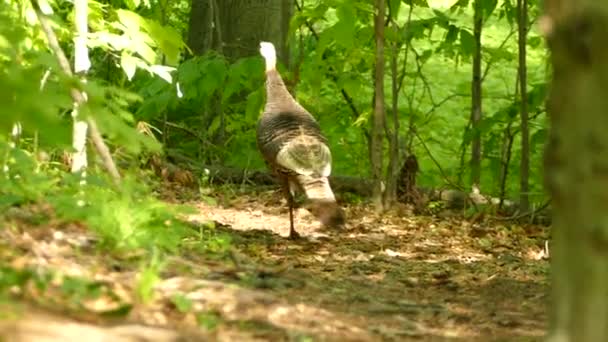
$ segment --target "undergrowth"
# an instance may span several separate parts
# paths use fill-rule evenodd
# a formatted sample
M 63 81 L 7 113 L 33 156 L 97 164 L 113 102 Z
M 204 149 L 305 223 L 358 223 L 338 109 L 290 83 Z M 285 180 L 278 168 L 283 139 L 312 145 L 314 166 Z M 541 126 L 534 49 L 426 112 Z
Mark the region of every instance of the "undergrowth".
M 119 187 L 115 186 L 110 178 L 90 167 L 87 177 L 67 172 L 48 160 L 41 161 L 31 152 L 2 143 L 0 147 L 0 219 L 3 223 L 0 230 L 11 230 L 16 234 L 31 234 L 41 228 L 60 232 L 67 224 L 76 224 L 92 235 L 90 248 L 82 249 L 78 253 L 86 254 L 107 255 L 108 265 L 116 258 L 122 267 L 132 268 L 137 274 L 133 296 L 140 303 L 149 302 L 154 296 L 154 286 L 165 269 L 167 259 L 190 251 L 222 259 L 230 247 L 230 238 L 216 232 L 214 223 L 192 224 L 187 222 L 185 215 L 195 212 L 195 208 L 181 204 L 170 204 L 159 198 L 156 189 L 162 184 L 153 179 L 143 181 L 140 174 L 128 173 L 124 176 Z M 0 298 L 17 294 L 22 295 L 26 288 L 40 294 L 29 296 L 41 302 L 53 297 L 42 295 L 59 279 L 60 289 L 76 302 L 97 297 L 101 287 L 91 280 L 67 277 L 57 270 L 49 269 L 36 270 L 11 263 L 17 256 L 0 254 Z

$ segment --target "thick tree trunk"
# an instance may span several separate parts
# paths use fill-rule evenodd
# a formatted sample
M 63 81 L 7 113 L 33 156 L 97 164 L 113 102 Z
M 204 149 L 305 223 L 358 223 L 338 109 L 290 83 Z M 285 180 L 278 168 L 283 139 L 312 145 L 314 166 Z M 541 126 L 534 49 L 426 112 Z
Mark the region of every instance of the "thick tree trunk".
M 213 28 L 214 24 L 213 13 L 215 8 L 213 0 L 191 0 L 191 8 L 189 22 L 188 45 L 195 55 L 201 55 L 208 50 L 213 48 L 213 44 L 214 32 Z
M 523 212 L 529 212 L 529 178 L 530 164 L 529 155 L 530 149 L 529 145 L 528 110 L 527 81 L 526 48 L 528 25 L 528 4 L 527 0 L 517 0 L 518 14 L 518 35 L 519 57 L 519 65 L 518 69 L 521 98 L 520 110 L 521 134 L 521 149 L 520 172 L 520 210 Z
M 541 20 L 541 27 L 547 36 L 552 55 L 553 79 L 548 107 L 552 126 L 545 156 L 546 185 L 552 196 L 553 204 L 552 287 L 553 303 L 549 341 L 570 342 L 608 341 L 608 134 L 608 95 L 608 46 L 605 42 L 608 32 L 608 0 L 545 0 L 546 17 Z
M 479 130 L 479 124 L 482 118 L 482 92 L 481 87 L 482 83 L 481 62 L 481 37 L 483 20 L 482 13 L 482 0 L 474 0 L 474 39 L 475 45 L 473 57 L 472 82 L 471 126 L 473 130 L 474 136 L 472 141 L 471 160 L 471 183 L 478 186 L 480 184 L 481 172 L 481 133 Z
M 222 52 L 226 56 L 231 59 L 235 59 L 257 55 L 260 41 L 270 41 L 275 45 L 279 59 L 285 64 L 289 66 L 289 53 L 287 45 L 289 21 L 293 12 L 294 0 L 192 0 L 191 7 L 190 25 L 188 44 L 195 53 L 199 55 L 210 49 Z
M 372 199 L 377 211 L 383 211 L 383 188 L 382 184 L 383 154 L 383 132 L 385 116 L 384 99 L 384 32 L 385 4 L 385 0 L 375 0 L 376 7 L 374 19 L 375 31 L 375 45 L 376 49 L 375 56 L 375 66 L 374 79 L 375 88 L 374 95 L 374 110 L 372 126 L 371 149 L 371 156 L 372 178 L 374 182 Z

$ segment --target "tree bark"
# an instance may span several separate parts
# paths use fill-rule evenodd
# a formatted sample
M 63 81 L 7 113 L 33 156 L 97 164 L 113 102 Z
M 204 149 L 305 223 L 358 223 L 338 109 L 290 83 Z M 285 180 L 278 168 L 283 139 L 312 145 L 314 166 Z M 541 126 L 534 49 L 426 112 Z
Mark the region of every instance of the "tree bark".
M 387 122 L 385 120 L 386 130 L 386 134 L 389 144 L 389 158 L 386 173 L 386 187 L 383 200 L 385 208 L 389 208 L 397 201 L 397 178 L 399 175 L 399 161 L 400 153 L 399 134 L 400 128 L 398 103 L 399 97 L 398 70 L 397 66 L 400 48 L 400 44 L 396 42 L 391 43 L 390 60 L 391 82 L 391 112 L 392 130 L 388 128 Z M 400 29 L 392 17 L 391 24 L 395 30 Z
M 575 342 L 608 341 L 608 190 L 608 115 L 608 95 L 608 47 L 605 43 L 605 38 L 608 34 L 608 0 L 545 0 L 546 15 L 541 22 L 541 27 L 548 39 L 551 55 L 553 80 L 548 105 L 551 123 L 551 129 L 545 155 L 545 179 L 547 188 L 552 196 L 553 213 L 552 274 L 552 301 L 551 326 L 548 341 L 557 342 Z
M 88 53 L 87 41 L 88 29 L 87 21 L 88 19 L 88 0 L 76 0 L 74 3 L 74 15 L 76 33 L 74 41 L 75 54 L 74 55 L 74 72 L 82 77 L 83 82 L 87 82 L 85 76 L 91 65 Z M 73 120 L 73 138 L 72 145 L 73 149 L 71 171 L 73 172 L 85 172 L 88 164 L 86 146 L 86 140 L 88 128 L 88 123 L 79 116 L 79 108 L 80 104 L 76 102 L 72 113 Z M 86 93 L 82 92 L 83 96 L 86 98 Z
M 289 22 L 293 12 L 294 0 L 191 0 L 191 12 L 189 24 L 189 35 L 188 42 L 190 47 L 196 55 L 200 55 L 211 49 L 219 51 L 230 59 L 235 59 L 257 55 L 260 41 L 270 41 L 275 45 L 279 60 L 286 65 L 289 65 L 288 35 Z
M 479 127 L 482 117 L 482 92 L 481 51 L 481 38 L 483 21 L 482 12 L 482 0 L 474 0 L 474 47 L 472 77 L 472 95 L 471 118 L 471 125 L 473 132 L 471 155 L 471 184 L 479 187 L 481 175 L 481 134 Z
M 529 154 L 530 150 L 529 143 L 529 133 L 528 120 L 529 122 L 527 87 L 526 45 L 527 41 L 528 21 L 528 4 L 527 0 L 517 0 L 518 26 L 518 36 L 519 64 L 518 68 L 520 91 L 521 96 L 520 113 L 521 143 L 520 178 L 520 211 L 525 212 L 529 212 L 529 181 L 530 163 Z
M 373 185 L 372 200 L 377 211 L 383 211 L 383 187 L 382 183 L 383 155 L 383 130 L 385 117 L 384 98 L 384 32 L 385 4 L 385 0 L 375 0 L 375 14 L 374 18 L 375 34 L 375 62 L 374 83 L 375 87 L 374 96 L 374 109 L 372 126 L 371 147 L 371 161 Z
M 195 55 L 201 55 L 208 50 L 213 48 L 213 36 L 214 32 L 213 28 L 214 24 L 213 13 L 213 4 L 212 0 L 191 0 L 191 6 L 189 22 L 188 45 Z

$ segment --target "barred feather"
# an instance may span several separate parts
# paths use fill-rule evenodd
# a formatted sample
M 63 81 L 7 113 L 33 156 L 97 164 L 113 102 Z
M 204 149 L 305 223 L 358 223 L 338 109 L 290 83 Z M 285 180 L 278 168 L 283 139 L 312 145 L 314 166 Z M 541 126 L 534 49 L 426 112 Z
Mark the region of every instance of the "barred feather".
M 286 88 L 282 79 L 276 68 L 276 58 L 272 44 L 268 43 L 261 43 L 261 52 L 266 60 L 266 91 L 267 97 L 264 111 L 258 122 L 257 133 L 257 141 L 258 147 L 270 168 L 280 177 L 287 177 L 292 192 L 296 187 L 304 192 L 310 203 L 308 207 L 311 211 L 323 224 L 334 226 L 344 224 L 344 214 L 341 208 L 337 205 L 336 200 L 327 178 L 331 172 L 331 152 L 315 118 L 294 99 Z

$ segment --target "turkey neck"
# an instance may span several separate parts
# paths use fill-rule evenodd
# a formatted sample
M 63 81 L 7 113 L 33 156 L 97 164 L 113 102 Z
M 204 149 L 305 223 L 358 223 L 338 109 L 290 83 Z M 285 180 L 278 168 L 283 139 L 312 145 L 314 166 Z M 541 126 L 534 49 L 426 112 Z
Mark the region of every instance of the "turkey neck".
M 266 82 L 267 102 L 265 108 L 265 113 L 276 113 L 284 111 L 299 111 L 304 110 L 295 100 L 286 87 L 279 73 L 275 68 L 270 70 L 266 71 Z

